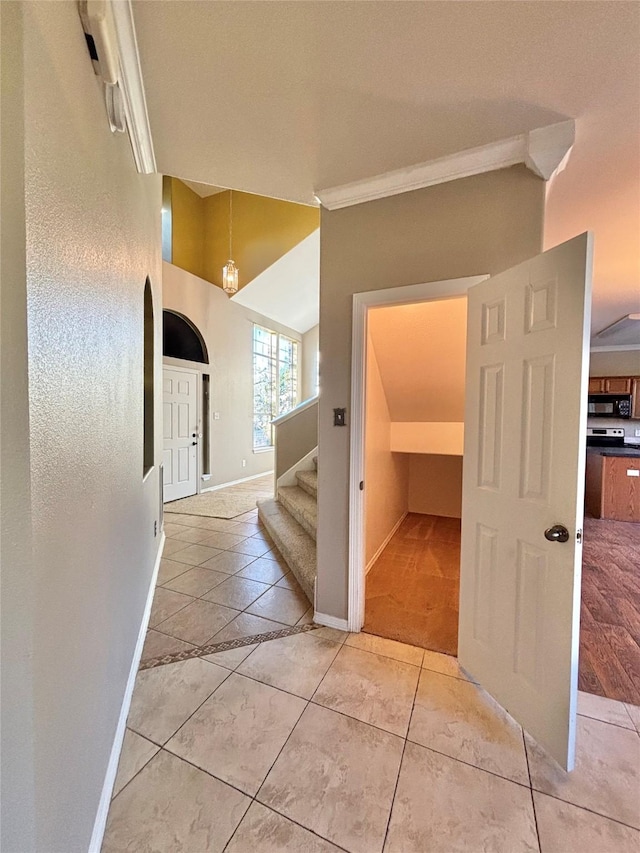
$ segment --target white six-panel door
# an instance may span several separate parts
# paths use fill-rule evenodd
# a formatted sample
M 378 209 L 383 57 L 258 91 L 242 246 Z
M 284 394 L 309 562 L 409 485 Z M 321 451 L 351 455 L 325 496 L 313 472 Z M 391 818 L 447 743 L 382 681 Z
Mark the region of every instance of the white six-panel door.
M 591 297 L 591 235 L 584 234 L 468 290 L 468 322 L 459 640 L 459 661 L 565 769 L 572 769 L 574 763 L 578 660 L 589 325 Z M 567 542 L 547 538 L 555 524 L 568 530 Z
M 198 429 L 197 394 L 197 373 L 165 367 L 163 371 L 163 428 L 164 498 L 165 502 L 174 500 L 195 494 L 197 490 L 197 439 Z

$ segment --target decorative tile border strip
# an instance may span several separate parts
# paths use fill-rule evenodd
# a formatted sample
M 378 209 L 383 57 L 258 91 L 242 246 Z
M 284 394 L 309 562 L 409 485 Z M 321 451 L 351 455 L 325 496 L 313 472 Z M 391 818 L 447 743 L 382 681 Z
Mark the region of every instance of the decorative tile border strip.
M 310 624 L 302 626 L 296 626 L 279 630 L 234 639 L 161 656 L 141 661 L 139 671 L 145 670 L 163 665 L 184 661 L 192 658 L 201 657 L 246 646 L 286 637 L 315 630 L 322 626 Z

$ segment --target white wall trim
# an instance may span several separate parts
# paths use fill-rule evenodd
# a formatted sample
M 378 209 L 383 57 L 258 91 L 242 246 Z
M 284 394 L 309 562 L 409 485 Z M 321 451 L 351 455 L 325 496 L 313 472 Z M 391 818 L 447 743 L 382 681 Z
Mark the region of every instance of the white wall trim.
M 640 351 L 640 344 L 636 345 L 620 345 L 598 346 L 591 346 L 590 352 L 613 352 L 636 351 Z
M 465 296 L 469 288 L 487 279 L 488 274 L 470 277 L 425 283 L 353 294 L 351 393 L 350 462 L 349 483 L 348 616 L 348 630 L 355 632 L 360 631 L 364 623 L 365 601 L 365 577 L 364 492 L 359 489 L 359 482 L 365 479 L 365 459 L 364 448 L 366 409 L 365 403 L 367 340 L 367 317 L 369 309 L 376 306 L 414 303 Z
M 137 171 L 142 174 L 151 174 L 157 171 L 156 163 L 148 114 L 133 14 L 130 0 L 120 0 L 110 3 L 117 36 L 120 71 L 118 86 L 122 93 L 127 127 Z
M 570 119 L 530 131 L 516 136 L 361 180 L 316 191 L 315 197 L 327 210 L 334 210 L 431 186 L 524 163 L 533 172 L 546 181 L 565 167 L 575 138 L 575 121 Z
M 227 487 L 239 484 L 263 477 L 274 473 L 274 471 L 270 470 L 243 478 L 206 488 L 201 490 L 201 493 L 216 491 Z
M 365 574 L 368 574 L 371 569 L 386 547 L 408 514 L 406 510 L 400 517 L 365 567 Z
M 342 619 L 326 614 L 315 611 L 313 621 L 318 624 L 327 627 L 347 632 L 350 630 L 346 619 Z
M 133 655 L 110 756 L 89 847 L 89 853 L 100 853 L 113 789 L 115 781 L 133 692 L 146 636 L 160 563 L 166 538 L 164 532 L 162 532 L 152 574 L 146 602 Z

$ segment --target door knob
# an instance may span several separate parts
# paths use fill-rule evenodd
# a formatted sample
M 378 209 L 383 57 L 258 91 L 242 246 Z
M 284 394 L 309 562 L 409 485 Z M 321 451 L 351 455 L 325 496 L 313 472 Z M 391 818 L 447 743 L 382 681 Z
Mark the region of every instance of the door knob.
M 563 525 L 557 524 L 545 530 L 544 534 L 546 539 L 553 542 L 559 542 L 563 543 L 569 541 L 569 530 Z

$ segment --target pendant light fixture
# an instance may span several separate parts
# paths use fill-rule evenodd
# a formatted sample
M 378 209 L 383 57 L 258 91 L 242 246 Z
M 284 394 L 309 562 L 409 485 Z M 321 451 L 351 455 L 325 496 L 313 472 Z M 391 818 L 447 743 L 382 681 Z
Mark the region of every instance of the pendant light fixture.
M 227 263 L 223 268 L 223 289 L 230 297 L 238 291 L 238 269 L 235 263 L 232 259 L 232 189 L 229 192 L 229 259 Z

